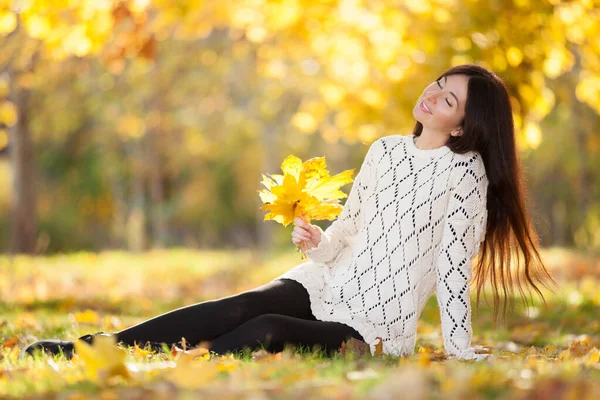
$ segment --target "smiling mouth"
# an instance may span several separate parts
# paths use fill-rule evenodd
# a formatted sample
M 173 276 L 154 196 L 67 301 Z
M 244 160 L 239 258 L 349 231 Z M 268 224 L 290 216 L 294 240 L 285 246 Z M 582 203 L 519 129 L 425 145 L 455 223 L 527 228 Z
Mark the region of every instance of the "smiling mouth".
M 423 99 L 420 103 L 420 107 L 423 111 L 427 113 L 432 114 L 431 110 L 428 107 L 425 103 Z

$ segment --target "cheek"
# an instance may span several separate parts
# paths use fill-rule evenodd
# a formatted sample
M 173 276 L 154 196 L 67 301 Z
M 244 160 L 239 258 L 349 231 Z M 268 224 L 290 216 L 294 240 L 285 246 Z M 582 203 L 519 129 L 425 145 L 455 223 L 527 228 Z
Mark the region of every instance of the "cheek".
M 456 112 L 452 110 L 448 109 L 437 110 L 439 111 L 435 115 L 436 123 L 438 126 L 449 127 L 453 127 L 457 125 L 460 121 L 460 119 Z

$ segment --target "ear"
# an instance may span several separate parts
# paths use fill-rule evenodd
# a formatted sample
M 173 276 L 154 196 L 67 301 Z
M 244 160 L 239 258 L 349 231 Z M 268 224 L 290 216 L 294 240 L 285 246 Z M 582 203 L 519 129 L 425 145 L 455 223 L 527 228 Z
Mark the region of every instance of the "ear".
M 462 135 L 463 133 L 463 131 L 461 127 L 456 127 L 458 128 L 453 129 L 450 134 L 453 136 L 457 137 Z

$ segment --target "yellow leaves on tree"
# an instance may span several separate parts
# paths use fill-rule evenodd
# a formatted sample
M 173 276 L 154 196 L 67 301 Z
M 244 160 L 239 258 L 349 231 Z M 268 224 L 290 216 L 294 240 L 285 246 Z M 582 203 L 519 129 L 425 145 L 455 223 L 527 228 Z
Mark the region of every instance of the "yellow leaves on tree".
M 344 171 L 334 176 L 330 176 L 326 166 L 325 157 L 316 157 L 303 162 L 300 158 L 290 155 L 284 161 L 281 166 L 284 175 L 274 174 L 269 177 L 263 175 L 262 183 L 266 188 L 258 192 L 264 204 L 260 209 L 270 211 L 263 220 L 274 220 L 286 226 L 297 217 L 301 217 L 306 221 L 327 219 L 332 220 L 336 218 L 344 207 L 339 203 L 339 199 L 347 197 L 345 193 L 338 189 L 342 186 L 353 181 L 352 177 L 354 169 Z

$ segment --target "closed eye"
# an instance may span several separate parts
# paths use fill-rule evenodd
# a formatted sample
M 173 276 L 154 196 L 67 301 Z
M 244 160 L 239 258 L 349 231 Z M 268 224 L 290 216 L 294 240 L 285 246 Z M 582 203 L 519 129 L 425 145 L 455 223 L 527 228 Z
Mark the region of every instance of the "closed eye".
M 436 80 L 437 85 L 440 87 L 441 90 L 442 87 L 440 83 L 439 80 Z M 447 104 L 451 107 L 453 106 L 449 103 L 448 98 L 445 98 Z

